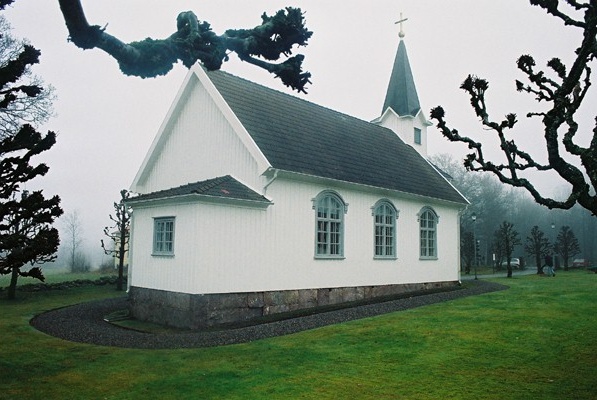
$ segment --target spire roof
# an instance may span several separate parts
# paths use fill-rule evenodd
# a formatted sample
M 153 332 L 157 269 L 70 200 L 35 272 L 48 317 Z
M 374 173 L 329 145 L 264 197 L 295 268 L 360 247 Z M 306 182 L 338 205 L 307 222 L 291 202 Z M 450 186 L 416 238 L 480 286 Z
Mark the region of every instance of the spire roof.
M 416 116 L 420 109 L 420 105 L 415 85 L 406 50 L 406 47 L 403 40 L 400 40 L 393 67 L 382 111 L 382 115 L 386 111 L 388 107 L 393 109 L 399 116 Z

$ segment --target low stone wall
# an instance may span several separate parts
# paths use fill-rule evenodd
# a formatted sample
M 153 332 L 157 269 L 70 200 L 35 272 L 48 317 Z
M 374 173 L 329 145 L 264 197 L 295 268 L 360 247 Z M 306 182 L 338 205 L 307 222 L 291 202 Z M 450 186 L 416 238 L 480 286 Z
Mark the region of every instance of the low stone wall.
M 212 294 L 188 294 L 136 287 L 130 287 L 129 294 L 132 316 L 137 319 L 180 328 L 201 329 L 232 323 L 244 322 L 260 317 L 306 309 L 351 302 L 372 300 L 376 298 L 414 292 L 455 287 L 459 282 L 434 282 L 393 285 L 293 290 L 242 293 Z

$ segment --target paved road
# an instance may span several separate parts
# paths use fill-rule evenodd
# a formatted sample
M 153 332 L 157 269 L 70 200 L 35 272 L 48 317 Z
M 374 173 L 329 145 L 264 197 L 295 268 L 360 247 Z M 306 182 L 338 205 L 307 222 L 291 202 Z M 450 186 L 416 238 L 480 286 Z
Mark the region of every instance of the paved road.
M 492 274 L 484 274 L 482 275 L 478 274 L 476 278 L 480 279 L 507 277 L 507 272 L 508 271 L 504 270 L 498 273 Z M 527 268 L 523 270 L 513 270 L 513 276 L 520 276 L 536 274 L 537 272 L 535 268 Z M 470 275 L 461 274 L 461 281 L 468 280 L 475 280 L 474 270 L 472 270 Z

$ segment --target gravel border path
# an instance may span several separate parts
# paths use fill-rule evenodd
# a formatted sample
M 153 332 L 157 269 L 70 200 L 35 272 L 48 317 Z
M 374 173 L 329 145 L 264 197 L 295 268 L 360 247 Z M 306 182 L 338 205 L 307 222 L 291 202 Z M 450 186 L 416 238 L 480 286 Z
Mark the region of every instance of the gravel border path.
M 333 324 L 394 312 L 464 297 L 508 289 L 505 285 L 480 280 L 470 282 L 462 289 L 444 292 L 419 295 L 407 298 L 319 313 L 306 316 L 240 328 L 216 331 L 200 332 L 185 331 L 178 333 L 149 333 L 126 329 L 104 321 L 104 317 L 112 312 L 128 308 L 128 302 L 126 297 L 88 302 L 49 311 L 34 317 L 30 322 L 33 327 L 45 333 L 68 341 L 126 348 L 151 349 L 164 349 L 209 347 L 249 342 L 255 340 L 289 334 Z

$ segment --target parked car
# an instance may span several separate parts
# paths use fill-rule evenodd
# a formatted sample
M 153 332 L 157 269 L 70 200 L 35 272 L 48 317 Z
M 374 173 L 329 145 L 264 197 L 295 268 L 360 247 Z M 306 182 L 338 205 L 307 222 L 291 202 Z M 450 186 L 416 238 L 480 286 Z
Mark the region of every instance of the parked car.
M 516 269 L 520 269 L 520 259 L 518 258 L 512 258 L 510 263 L 511 267 Z M 503 262 L 502 262 L 501 266 L 503 267 L 501 268 L 507 268 L 508 262 L 507 264 L 507 260 Z
M 582 258 L 578 258 L 580 259 L 574 259 L 572 265 L 573 268 L 587 268 L 591 267 L 591 263 L 589 260 Z

